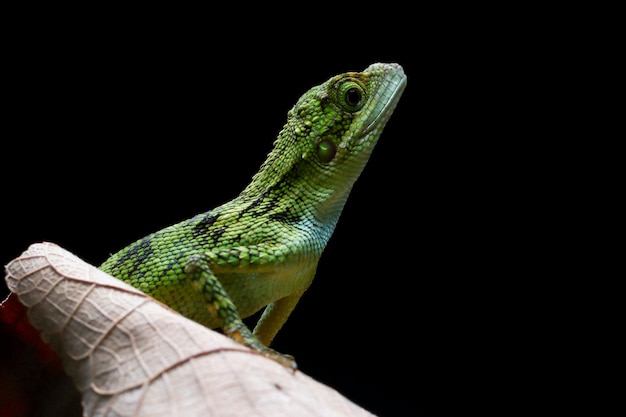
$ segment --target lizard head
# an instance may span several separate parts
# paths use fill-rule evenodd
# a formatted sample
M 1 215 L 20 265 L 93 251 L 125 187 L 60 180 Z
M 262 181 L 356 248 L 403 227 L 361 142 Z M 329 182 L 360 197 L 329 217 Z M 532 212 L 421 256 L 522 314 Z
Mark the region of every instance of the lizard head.
M 263 184 L 276 192 L 309 193 L 305 198 L 315 203 L 318 217 L 337 217 L 352 186 L 362 171 L 382 131 L 395 108 L 406 85 L 407 80 L 401 65 L 377 63 L 371 65 L 362 72 L 348 72 L 333 77 L 324 83 L 312 88 L 301 97 L 289 112 L 287 121 L 274 143 L 274 147 L 248 190 Z
M 313 151 L 312 159 L 322 165 L 337 166 L 349 159 L 353 158 L 366 160 L 396 105 L 406 85 L 406 77 L 401 67 L 396 64 L 377 64 L 370 65 L 364 72 L 349 72 L 335 76 L 322 85 L 313 88 L 303 95 L 290 111 L 289 116 L 294 132 L 304 146 Z

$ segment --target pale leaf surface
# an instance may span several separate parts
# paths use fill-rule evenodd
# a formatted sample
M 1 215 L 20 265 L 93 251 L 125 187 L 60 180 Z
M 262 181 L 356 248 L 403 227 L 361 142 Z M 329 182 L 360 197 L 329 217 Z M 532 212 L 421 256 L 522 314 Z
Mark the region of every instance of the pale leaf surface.
M 238 344 L 226 337 L 189 320 L 132 287 L 106 274 L 55 244 L 43 242 L 31 245 L 24 253 L 6 266 L 6 280 L 9 287 L 27 307 L 30 321 L 61 356 L 67 373 L 71 376 L 82 395 L 84 416 L 246 416 L 317 416 L 321 417 L 372 416 L 369 412 L 351 402 L 334 390 L 298 371 L 294 372 Z

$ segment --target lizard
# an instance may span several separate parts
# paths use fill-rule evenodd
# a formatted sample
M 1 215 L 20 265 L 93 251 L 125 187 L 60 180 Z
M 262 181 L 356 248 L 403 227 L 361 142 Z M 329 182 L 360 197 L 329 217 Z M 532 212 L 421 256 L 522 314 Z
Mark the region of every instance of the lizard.
M 276 351 L 269 346 L 313 280 L 322 253 L 334 230 L 350 192 L 365 166 L 407 83 L 407 78 L 402 67 L 395 63 L 373 63 L 361 72 L 348 72 L 337 75 L 307 91 L 287 113 L 287 120 L 279 132 L 271 150 L 249 184 L 233 199 L 210 210 L 164 228 L 134 242 L 108 257 L 98 268 L 141 290 L 186 317 L 212 329 L 218 328 L 226 335 L 245 346 L 294 370 L 298 368 L 293 356 Z M 242 320 L 263 309 L 252 331 Z

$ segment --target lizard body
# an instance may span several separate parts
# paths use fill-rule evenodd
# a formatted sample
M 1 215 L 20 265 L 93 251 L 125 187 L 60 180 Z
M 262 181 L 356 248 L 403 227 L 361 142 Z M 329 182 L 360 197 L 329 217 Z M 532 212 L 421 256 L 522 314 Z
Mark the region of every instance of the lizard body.
M 278 135 L 272 150 L 248 186 L 234 200 L 144 237 L 114 254 L 101 265 L 100 269 L 158 299 L 183 315 L 210 328 L 220 327 L 230 337 L 288 366 L 296 368 L 292 357 L 276 352 L 268 347 L 315 276 L 317 264 L 337 222 L 352 187 L 365 165 L 385 125 L 392 113 L 406 85 L 406 77 L 400 65 L 376 63 L 361 72 L 349 72 L 335 76 L 305 93 L 288 113 L 287 121 Z M 241 320 L 264 308 L 263 313 L 252 333 Z

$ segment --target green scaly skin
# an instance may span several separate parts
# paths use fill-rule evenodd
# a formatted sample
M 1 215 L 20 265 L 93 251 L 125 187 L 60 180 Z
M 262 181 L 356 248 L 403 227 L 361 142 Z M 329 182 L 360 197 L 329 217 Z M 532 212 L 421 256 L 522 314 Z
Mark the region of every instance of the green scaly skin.
M 288 113 L 287 121 L 274 143 L 274 147 L 249 185 L 232 201 L 145 237 L 114 254 L 101 265 L 101 269 L 152 296 L 187 317 L 209 328 L 222 328 L 223 332 L 243 344 L 293 369 L 297 366 L 291 356 L 281 354 L 268 347 L 314 278 L 319 259 L 334 229 L 351 189 L 367 162 L 406 85 L 406 77 L 400 65 L 376 63 L 361 72 L 350 72 L 338 75 L 306 92 Z M 241 320 L 264 307 L 264 310 L 252 333 Z

